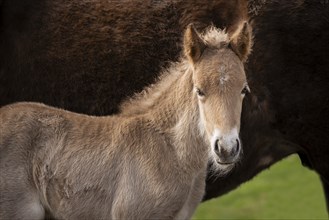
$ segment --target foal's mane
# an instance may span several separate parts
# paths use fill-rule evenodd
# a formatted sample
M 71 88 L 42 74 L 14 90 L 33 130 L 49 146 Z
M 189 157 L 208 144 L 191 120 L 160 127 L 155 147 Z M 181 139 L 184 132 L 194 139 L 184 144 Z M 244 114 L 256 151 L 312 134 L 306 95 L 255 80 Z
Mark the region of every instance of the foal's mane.
M 184 73 L 191 70 L 190 64 L 188 63 L 187 59 L 181 59 L 180 57 L 181 61 L 177 62 L 172 62 L 169 68 L 164 69 L 157 79 L 155 83 L 147 87 L 142 91 L 140 93 L 136 93 L 133 97 L 129 98 L 123 102 L 120 106 L 120 113 L 124 115 L 136 115 L 144 112 L 151 107 L 156 100 L 161 96 L 162 92 L 170 88 L 172 84 L 178 80 Z
M 152 106 L 155 101 L 159 98 L 163 91 L 165 91 L 170 88 L 172 84 L 176 82 L 182 75 L 188 71 L 193 71 L 193 68 L 191 64 L 188 60 L 186 56 L 182 53 L 180 57 L 178 62 L 171 62 L 168 68 L 164 69 L 154 84 L 150 85 L 141 92 L 136 94 L 132 97 L 124 101 L 120 106 L 120 113 L 124 115 L 130 115 L 139 114 L 145 112 L 148 108 Z M 219 29 L 213 26 L 209 26 L 200 36 L 203 40 L 207 46 L 207 48 L 216 49 L 220 49 L 229 44 L 229 37 L 225 30 Z

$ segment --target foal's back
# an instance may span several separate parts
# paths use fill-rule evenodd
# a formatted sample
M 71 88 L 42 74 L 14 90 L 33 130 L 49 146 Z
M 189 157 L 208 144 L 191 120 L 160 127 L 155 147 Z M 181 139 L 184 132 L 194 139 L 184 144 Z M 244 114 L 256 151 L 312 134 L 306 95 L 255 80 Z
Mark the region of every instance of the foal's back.
M 158 148 L 158 143 L 153 140 L 165 141 L 155 132 L 149 132 L 151 124 L 147 124 L 143 118 L 97 117 L 82 115 L 34 103 L 19 103 L 0 108 L 0 169 L 1 173 L 0 186 L 0 219 L 9 218 L 16 219 L 20 216 L 25 216 L 26 219 L 43 219 L 45 211 L 50 211 L 56 218 L 67 219 L 87 218 L 94 219 L 107 219 L 113 215 L 111 208 L 118 210 L 125 210 L 129 208 L 137 212 L 125 217 L 131 217 L 136 216 L 140 209 L 156 210 L 160 213 L 146 213 L 142 218 L 150 216 L 166 216 L 166 211 L 169 215 L 176 212 L 178 208 L 175 204 L 169 205 L 167 201 L 175 201 L 179 204 L 184 199 L 181 193 L 186 194 L 184 183 L 179 187 L 174 187 L 179 172 L 173 154 L 166 150 Z M 161 203 L 157 204 L 148 201 L 155 199 Z M 161 207 L 172 207 L 173 210 L 161 209 Z M 161 200 L 162 192 L 166 192 L 166 196 Z M 148 146 L 147 150 L 140 146 Z M 155 161 L 161 161 L 161 163 L 152 163 Z

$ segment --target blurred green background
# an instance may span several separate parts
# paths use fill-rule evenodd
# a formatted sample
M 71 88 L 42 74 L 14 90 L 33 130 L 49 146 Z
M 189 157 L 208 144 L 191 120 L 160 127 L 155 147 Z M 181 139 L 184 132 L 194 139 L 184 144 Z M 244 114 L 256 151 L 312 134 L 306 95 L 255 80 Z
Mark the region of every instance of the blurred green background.
M 202 203 L 198 208 L 193 219 L 328 219 L 325 205 L 325 201 L 320 180 L 317 174 L 302 166 L 298 156 L 291 156 L 272 166 L 270 169 L 263 172 L 250 181 L 244 184 L 237 189 L 219 198 Z

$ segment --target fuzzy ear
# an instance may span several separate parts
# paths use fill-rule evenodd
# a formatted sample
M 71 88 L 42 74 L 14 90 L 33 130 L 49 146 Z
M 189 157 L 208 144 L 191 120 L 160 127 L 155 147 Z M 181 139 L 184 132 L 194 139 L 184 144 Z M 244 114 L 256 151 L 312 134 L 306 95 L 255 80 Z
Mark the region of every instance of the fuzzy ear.
M 246 61 L 249 54 L 250 54 L 253 42 L 252 41 L 252 29 L 248 22 L 244 22 L 244 23 L 241 29 L 240 27 L 237 32 L 233 34 L 230 38 L 230 44 L 233 51 L 238 55 L 240 59 L 244 62 Z
M 206 46 L 205 42 L 203 41 L 198 33 L 194 27 L 193 24 L 189 24 L 187 28 L 184 35 L 184 51 L 186 56 L 192 64 L 194 64 L 198 61 L 202 54 Z

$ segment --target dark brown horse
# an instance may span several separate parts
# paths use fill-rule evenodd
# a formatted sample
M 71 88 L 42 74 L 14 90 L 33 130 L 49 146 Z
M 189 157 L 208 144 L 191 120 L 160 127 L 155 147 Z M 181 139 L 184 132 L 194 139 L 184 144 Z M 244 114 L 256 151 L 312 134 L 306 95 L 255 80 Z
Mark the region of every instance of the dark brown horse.
M 229 33 L 233 33 L 237 25 L 246 18 L 246 4 L 242 1 L 211 1 L 206 3 L 202 0 L 191 1 L 175 0 L 144 1 L 138 0 L 126 1 L 122 4 L 118 1 L 105 2 L 98 0 L 88 2 L 56 0 L 35 0 L 28 3 L 17 0 L 3 0 L 1 4 L 0 63 L 0 106 L 15 101 L 37 101 L 79 112 L 100 115 L 117 112 L 119 102 L 153 81 L 156 73 L 170 61 L 178 58 L 180 49 L 177 43 L 185 26 L 193 21 L 200 30 L 212 23 L 219 27 L 228 27 Z M 326 58 L 329 53 L 329 5 L 324 1 L 305 0 L 285 1 L 260 1 L 250 1 L 249 7 L 255 34 L 254 51 L 247 66 L 247 72 L 252 92 L 244 101 L 241 132 L 245 155 L 242 164 L 225 177 L 216 179 L 208 179 L 206 199 L 221 195 L 233 189 L 282 158 L 293 153 L 299 153 L 304 163 L 315 170 L 321 177 L 325 191 L 329 194 L 329 166 L 327 162 L 329 155 L 329 150 L 327 146 L 329 129 L 329 98 L 329 63 Z
M 140 90 L 146 85 L 154 81 L 154 74 L 160 72 L 161 68 L 167 66 L 169 61 L 176 60 L 179 56 L 181 36 L 185 28 L 189 23 L 194 23 L 198 27 L 205 27 L 212 22 L 220 28 L 229 27 L 227 32 L 232 33 L 236 28 L 247 16 L 246 4 L 241 0 L 228 1 L 224 0 L 209 1 L 206 5 L 203 0 L 190 1 L 178 0 L 169 1 L 157 0 L 104 1 L 100 0 L 85 1 L 75 0 L 68 2 L 64 0 L 33 0 L 29 1 L 13 0 L 4 0 L 0 9 L 0 43 L 1 51 L 0 57 L 1 85 L 0 89 L 1 105 L 17 101 L 37 101 L 83 113 L 102 115 L 117 112 L 119 103 L 125 98 Z

